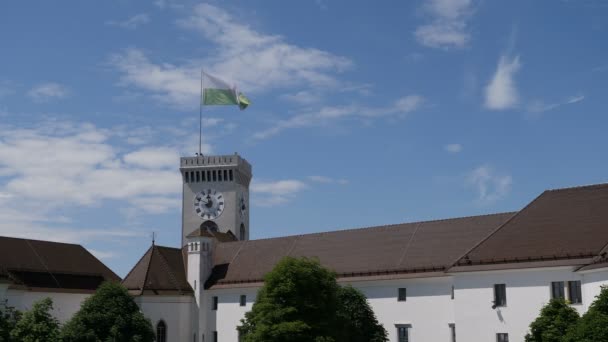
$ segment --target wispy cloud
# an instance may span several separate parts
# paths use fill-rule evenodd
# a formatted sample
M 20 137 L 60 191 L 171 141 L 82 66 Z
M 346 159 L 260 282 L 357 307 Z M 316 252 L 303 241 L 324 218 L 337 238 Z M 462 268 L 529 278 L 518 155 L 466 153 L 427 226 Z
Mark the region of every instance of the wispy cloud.
M 344 178 L 337 179 L 325 176 L 313 175 L 314 176 L 309 176 L 308 179 L 312 182 L 326 184 L 336 184 L 345 185 L 349 183 L 350 182 L 346 179 L 342 179 Z
M 426 0 L 423 5 L 423 11 L 429 15 L 431 22 L 427 24 L 420 26 L 416 29 L 414 34 L 418 42 L 426 46 L 436 48 L 463 48 L 470 42 L 470 34 L 468 26 L 468 22 L 473 14 L 473 0 Z
M 424 103 L 424 97 L 417 95 L 410 95 L 399 99 L 389 106 L 376 108 L 357 105 L 341 106 L 326 106 L 319 109 L 298 114 L 286 120 L 280 120 L 270 127 L 254 134 L 254 139 L 266 139 L 280 133 L 285 130 L 289 129 L 318 126 L 328 124 L 337 120 L 352 119 L 371 120 L 389 116 L 396 117 L 401 117 L 419 108 Z
M 519 56 L 512 58 L 505 55 L 500 57 L 496 71 L 485 89 L 485 107 L 491 110 L 503 110 L 512 108 L 518 105 L 519 101 L 519 93 L 514 79 L 516 74 L 520 69 L 521 65 Z
M 209 4 L 201 4 L 194 7 L 190 15 L 177 21 L 178 27 L 198 33 L 210 43 L 211 50 L 204 60 L 187 60 L 178 64 L 151 61 L 142 50 L 131 48 L 111 56 L 110 62 L 121 74 L 122 85 L 134 86 L 150 92 L 158 99 L 174 105 L 191 108 L 198 104 L 200 65 L 207 65 L 206 70 L 240 86 L 248 92 L 262 92 L 277 88 L 301 87 L 312 88 L 337 88 L 343 85 L 337 78 L 337 74 L 349 69 L 353 64 L 351 60 L 322 50 L 302 47 L 289 43 L 281 36 L 262 33 L 252 28 L 222 9 Z
M 119 27 L 127 29 L 135 29 L 140 26 L 146 24 L 150 22 L 150 16 L 145 13 L 141 13 L 133 16 L 123 21 L 106 21 L 106 25 Z
M 28 91 L 28 96 L 35 101 L 40 102 L 44 102 L 49 101 L 55 99 L 61 99 L 67 97 L 70 93 L 69 89 L 65 86 L 58 83 L 49 82 L 47 83 L 42 83 L 33 87 L 33 88 Z
M 293 199 L 296 194 L 307 188 L 307 184 L 299 180 L 289 179 L 290 180 L 268 181 L 253 181 L 250 188 L 253 195 L 257 197 L 254 203 L 260 206 L 274 206 L 286 203 Z
M 537 114 L 552 110 L 565 105 L 573 104 L 581 102 L 585 99 L 585 95 L 575 95 L 577 96 L 572 96 L 565 99 L 561 101 L 552 103 L 546 103 L 541 100 L 537 100 L 532 102 L 528 105 L 527 110 L 532 113 L 536 113 Z
M 463 147 L 461 144 L 455 143 L 451 143 L 453 144 L 448 144 L 444 146 L 445 151 L 449 152 L 450 153 L 458 153 L 462 151 Z
M 476 201 L 480 204 L 490 204 L 505 197 L 510 192 L 513 181 L 511 176 L 497 173 L 491 166 L 483 165 L 473 170 L 467 175 L 466 182 L 476 191 L 477 197 Z

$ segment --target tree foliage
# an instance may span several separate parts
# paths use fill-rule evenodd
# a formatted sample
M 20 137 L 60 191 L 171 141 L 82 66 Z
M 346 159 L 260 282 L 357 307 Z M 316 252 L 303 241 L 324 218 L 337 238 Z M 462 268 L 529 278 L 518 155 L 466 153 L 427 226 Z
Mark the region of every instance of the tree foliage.
M 271 272 L 266 275 L 264 286 L 260 289 L 256 302 L 251 311 L 247 313 L 239 329 L 244 342 L 335 342 L 350 341 L 341 335 L 348 329 L 345 325 L 351 324 L 362 333 L 371 333 L 379 329 L 385 330 L 377 322 L 363 295 L 353 289 L 341 290 L 337 283 L 335 274 L 322 266 L 316 260 L 304 258 L 299 259 L 288 257 L 280 261 Z M 349 318 L 362 319 L 371 317 L 375 319 L 366 321 L 348 321 Z M 373 340 L 365 339 L 365 341 L 387 341 L 381 339 Z M 366 325 L 377 325 L 375 329 Z M 353 308 L 357 305 L 365 305 L 362 307 Z
M 45 298 L 36 302 L 35 302 L 30 310 L 25 312 L 14 327 L 10 333 L 12 341 L 31 342 L 55 342 L 59 341 L 59 323 L 57 319 L 52 316 L 51 312 L 53 309 L 53 301 L 49 298 Z
M 579 315 L 577 311 L 568 305 L 564 299 L 552 299 L 549 303 L 542 308 L 539 316 L 530 326 L 530 331 L 525 337 L 525 342 L 561 342 L 568 330 L 575 326 L 579 319 Z
M 582 317 L 574 328 L 570 330 L 564 339 L 565 342 L 589 342 L 608 341 L 608 287 L 603 287 L 600 293 L 592 304 L 589 309 Z
M 339 304 L 338 315 L 340 332 L 339 341 L 360 342 L 381 342 L 388 341 L 387 333 L 383 326 L 378 322 L 374 312 L 369 305 L 365 296 L 358 290 L 350 286 L 339 288 L 338 297 Z
M 0 304 L 0 342 L 7 342 L 11 341 L 10 336 L 11 331 L 14 329 L 21 316 L 21 313 L 13 307 L 6 306 L 6 304 Z
M 150 321 L 146 319 L 133 299 L 121 284 L 110 282 L 106 282 L 99 287 L 95 294 L 85 300 L 80 309 L 62 329 L 61 335 L 63 342 L 95 342 L 102 341 L 115 342 L 130 341 L 142 342 L 155 341 L 154 332 Z

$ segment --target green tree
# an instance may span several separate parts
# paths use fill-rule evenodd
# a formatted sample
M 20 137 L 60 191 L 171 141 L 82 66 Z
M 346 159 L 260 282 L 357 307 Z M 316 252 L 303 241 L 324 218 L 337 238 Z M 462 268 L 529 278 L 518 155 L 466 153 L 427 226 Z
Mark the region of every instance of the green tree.
M 542 308 L 540 314 L 530 326 L 530 331 L 525 337 L 525 342 L 561 342 L 568 330 L 575 326 L 579 319 L 579 315 L 577 311 L 568 305 L 564 299 L 552 299 L 549 303 Z
M 21 317 L 21 313 L 13 307 L 6 306 L 6 304 L 0 304 L 2 308 L 0 311 L 0 342 L 7 342 L 11 341 L 10 336 L 11 331 L 12 331 Z
M 363 294 L 351 288 L 342 290 L 337 283 L 335 274 L 322 266 L 317 260 L 305 258 L 298 259 L 287 256 L 279 262 L 272 271 L 265 276 L 264 286 L 260 289 L 257 299 L 251 311 L 246 314 L 239 329 L 243 341 L 248 342 L 335 342 L 358 341 L 358 339 L 350 339 L 345 333 L 349 326 L 365 336 L 373 336 L 376 340 L 364 338 L 360 341 L 380 342 L 386 341 L 378 331 L 377 322 Z
M 84 301 L 79 311 L 66 323 L 61 332 L 63 342 L 133 342 L 143 342 L 154 341 L 155 337 L 151 322 L 146 319 L 133 299 L 122 285 L 112 282 L 106 282 L 97 289 L 96 293 Z
M 57 319 L 52 316 L 51 312 L 53 309 L 53 303 L 50 298 L 46 298 L 34 303 L 31 310 L 25 312 L 15 326 L 10 335 L 12 340 L 12 341 L 31 342 L 55 342 L 59 341 L 59 323 Z
M 388 341 L 387 333 L 383 326 L 378 321 L 365 296 L 358 290 L 350 286 L 339 288 L 338 296 L 339 304 L 337 315 L 338 315 L 340 331 L 339 341 L 360 342 L 383 342 Z
M 565 342 L 589 342 L 608 341 L 608 287 L 603 287 L 600 293 L 592 304 L 589 309 L 582 317 L 574 328 L 570 330 L 564 339 Z

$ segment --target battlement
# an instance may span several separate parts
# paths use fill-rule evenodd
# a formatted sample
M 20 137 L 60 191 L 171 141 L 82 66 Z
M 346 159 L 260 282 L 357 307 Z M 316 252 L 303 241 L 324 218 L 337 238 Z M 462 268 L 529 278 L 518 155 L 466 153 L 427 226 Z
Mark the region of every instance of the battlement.
M 187 171 L 221 167 L 232 167 L 251 177 L 252 167 L 246 160 L 235 153 L 234 155 L 203 156 L 185 157 L 180 158 L 180 171 Z

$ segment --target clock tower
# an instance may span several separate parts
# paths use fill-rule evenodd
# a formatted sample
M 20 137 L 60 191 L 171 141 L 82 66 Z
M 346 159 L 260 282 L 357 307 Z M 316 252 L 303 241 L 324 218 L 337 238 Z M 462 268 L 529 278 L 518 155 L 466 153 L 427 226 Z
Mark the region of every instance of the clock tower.
M 235 153 L 234 155 L 182 157 L 180 161 L 180 170 L 182 175 L 183 187 L 182 212 L 182 246 L 187 244 L 186 237 L 196 229 L 200 228 L 227 233 L 231 232 L 240 240 L 249 240 L 249 186 L 252 175 L 251 166 L 246 160 Z

